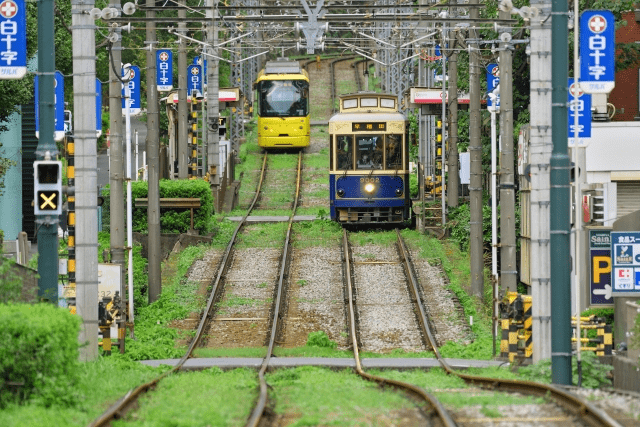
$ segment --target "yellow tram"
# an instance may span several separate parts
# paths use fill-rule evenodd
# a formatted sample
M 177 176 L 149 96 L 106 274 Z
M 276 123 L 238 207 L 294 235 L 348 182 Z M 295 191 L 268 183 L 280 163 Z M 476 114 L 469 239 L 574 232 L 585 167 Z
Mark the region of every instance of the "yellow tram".
M 309 77 L 297 61 L 291 61 L 286 58 L 279 58 L 275 61 L 268 61 L 265 67 L 259 74 L 253 87 L 257 90 L 258 112 L 258 145 L 264 148 L 281 148 L 304 147 L 309 146 L 310 138 Z

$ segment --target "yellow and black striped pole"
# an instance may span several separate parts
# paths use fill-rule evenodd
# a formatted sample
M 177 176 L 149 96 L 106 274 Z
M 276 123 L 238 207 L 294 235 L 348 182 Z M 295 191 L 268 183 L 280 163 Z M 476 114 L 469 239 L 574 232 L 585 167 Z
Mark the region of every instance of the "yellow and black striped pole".
M 71 313 L 76 314 L 76 268 L 75 245 L 75 227 L 76 223 L 75 216 L 75 195 L 69 194 L 67 199 L 68 209 L 67 221 L 68 233 L 68 276 L 69 280 L 68 287 L 65 291 L 64 295 L 67 301 L 68 307 Z M 75 186 L 75 169 L 74 165 L 75 147 L 73 138 L 67 138 L 67 171 L 68 187 L 71 188 Z

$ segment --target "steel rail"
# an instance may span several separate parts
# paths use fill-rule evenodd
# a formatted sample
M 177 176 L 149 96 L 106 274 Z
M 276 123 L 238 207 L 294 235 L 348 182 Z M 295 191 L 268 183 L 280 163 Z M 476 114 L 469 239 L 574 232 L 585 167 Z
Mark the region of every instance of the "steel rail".
M 360 59 L 351 64 L 355 71 L 355 77 L 357 89 L 359 91 L 363 91 L 363 85 L 361 76 L 359 70 L 359 64 L 364 62 L 366 65 L 366 60 L 362 59 Z M 365 69 L 362 70 L 365 71 Z M 368 90 L 368 88 L 365 89 Z
M 231 260 L 230 254 L 238 233 L 245 223 L 247 218 L 253 209 L 259 196 L 264 178 L 266 168 L 267 156 L 265 152 L 260 178 L 254 198 L 246 213 L 237 226 L 224 253 L 216 278 L 213 282 L 212 289 L 194 338 L 190 344 L 186 352 L 178 362 L 172 369 L 145 383 L 129 391 L 120 399 L 89 425 L 91 427 L 99 427 L 108 425 L 112 420 L 120 418 L 127 407 L 134 403 L 140 396 L 153 388 L 164 378 L 170 374 L 178 372 L 189 358 L 202 337 L 206 325 L 212 313 L 212 308 L 221 289 L 220 283 L 222 278 L 225 275 Z
M 342 252 L 345 274 L 345 278 L 348 296 L 348 318 L 355 363 L 356 363 L 356 372 L 365 379 L 375 382 L 383 386 L 390 386 L 407 391 L 425 401 L 430 407 L 432 415 L 436 416 L 444 426 L 449 427 L 457 426 L 455 422 L 447 410 L 437 398 L 422 388 L 409 383 L 381 377 L 367 373 L 362 368 L 360 360 L 355 318 L 354 295 L 352 278 L 351 253 L 346 229 L 343 230 Z
M 331 84 L 332 104 L 331 106 L 332 110 L 332 114 L 336 114 L 340 107 L 336 107 L 336 102 L 338 97 L 337 94 L 337 82 L 335 74 L 335 70 L 334 65 L 339 62 L 356 59 L 356 56 L 346 56 L 334 60 L 330 62 Z
M 278 321 L 280 317 L 281 304 L 284 292 L 285 280 L 288 275 L 290 257 L 290 253 L 289 249 L 292 231 L 293 220 L 297 209 L 300 190 L 302 163 L 302 149 L 298 156 L 298 166 L 296 186 L 296 191 L 293 208 L 289 218 L 287 232 L 282 255 L 277 292 L 273 314 L 273 321 L 271 327 L 271 332 L 266 356 L 263 360 L 259 373 L 260 392 L 258 401 L 246 425 L 249 427 L 257 427 L 262 420 L 265 411 L 268 395 L 268 385 L 265 378 L 265 374 L 268 368 L 275 344 L 278 331 Z
M 569 411 L 582 418 L 582 420 L 593 426 L 621 426 L 604 411 L 597 408 L 591 403 L 556 386 L 534 382 L 492 378 L 465 374 L 454 370 L 439 353 L 436 341 L 429 327 L 429 319 L 425 309 L 410 260 L 410 255 L 398 229 L 396 230 L 398 238 L 398 245 L 402 257 L 410 262 L 405 265 L 405 270 L 410 280 L 411 285 L 410 289 L 418 308 L 418 316 L 426 343 L 431 346 L 439 363 L 448 374 L 456 375 L 468 383 L 487 389 L 520 393 L 553 399 L 557 403 Z

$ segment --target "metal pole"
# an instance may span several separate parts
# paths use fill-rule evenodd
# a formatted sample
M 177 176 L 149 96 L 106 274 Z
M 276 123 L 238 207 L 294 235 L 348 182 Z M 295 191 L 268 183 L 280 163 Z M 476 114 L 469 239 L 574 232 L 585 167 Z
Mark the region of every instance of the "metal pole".
M 553 150 L 550 163 L 551 201 L 550 229 L 551 297 L 552 350 L 551 354 L 553 383 L 568 385 L 572 385 L 571 358 L 571 325 L 569 240 L 570 236 L 570 199 L 569 158 L 567 152 L 568 131 L 567 118 L 568 45 L 561 43 L 555 43 L 552 50 L 552 130 Z M 566 40 L 568 36 L 568 13 L 567 0 L 552 0 L 552 36 L 554 40 Z
M 580 166 L 580 160 L 578 138 L 578 127 L 579 123 L 578 108 L 578 97 L 580 89 L 579 81 L 580 77 L 580 71 L 578 55 L 579 35 L 579 5 L 578 0 L 574 0 L 574 47 L 573 51 L 574 67 L 574 83 L 575 85 L 573 103 L 574 103 L 574 144 L 573 153 L 575 171 L 574 175 L 575 193 L 575 251 L 574 255 L 575 275 L 576 322 L 576 352 L 578 376 L 578 386 L 581 387 L 582 383 L 581 342 L 581 282 L 580 277 L 581 253 L 580 237 L 582 230 L 582 225 L 581 180 L 579 176 Z
M 135 157 L 136 171 L 136 175 L 135 180 L 138 181 L 138 171 L 140 166 L 139 165 L 139 154 L 138 156 L 139 150 L 138 152 L 139 146 L 138 135 L 138 131 L 136 128 L 135 133 Z
M 122 50 L 120 36 L 117 41 L 111 44 L 110 51 L 109 82 L 110 148 L 109 152 L 110 166 L 109 174 L 110 194 L 110 252 L 111 262 L 121 265 L 121 294 L 124 298 L 124 273 L 125 269 L 124 250 L 125 239 L 123 179 L 124 174 L 123 155 L 122 122 L 122 85 L 121 81 L 122 73 L 121 54 Z M 121 11 L 121 0 L 111 0 L 109 6 Z M 114 31 L 118 36 L 122 33 L 118 26 Z
M 146 42 L 148 50 L 146 59 L 147 65 L 147 138 L 146 143 L 149 156 L 148 203 L 147 215 L 148 221 L 148 277 L 149 303 L 156 301 L 161 293 L 160 221 L 159 192 L 160 165 L 159 158 L 158 98 L 158 94 L 156 86 L 156 66 L 155 59 L 156 27 L 155 22 L 150 21 L 146 23 Z M 155 6 L 155 0 L 146 0 L 147 7 Z M 147 11 L 147 18 L 155 18 L 155 12 Z
M 187 96 L 187 61 L 186 42 L 181 38 L 179 38 L 178 67 L 178 148 L 177 152 L 178 164 L 178 179 L 188 179 L 188 124 L 187 117 L 188 113 Z M 178 11 L 179 21 L 178 27 L 181 34 L 186 35 L 186 9 L 181 9 Z M 170 165 L 171 171 L 171 177 L 173 177 L 173 171 L 174 165 Z
M 512 46 L 510 42 L 511 30 L 507 28 L 503 28 L 498 31 L 502 34 L 509 34 L 509 41 L 500 43 L 499 63 L 500 79 L 500 134 L 501 138 L 500 187 L 500 261 L 500 284 L 503 289 L 513 292 L 517 291 L 517 282 L 518 275 L 516 261 L 515 204 L 514 160 L 513 139 L 513 114 L 512 85 L 513 81 L 512 70 Z M 510 19 L 510 11 L 505 12 L 500 11 L 498 17 L 502 19 Z
M 457 68 L 457 62 L 458 54 L 455 48 L 455 31 L 450 31 L 449 44 L 451 50 L 451 54 L 448 58 L 449 66 L 449 83 L 448 96 L 449 100 L 448 104 L 449 112 L 449 131 L 447 139 L 449 143 L 448 152 L 448 169 L 449 173 L 448 178 L 447 192 L 448 206 L 457 208 L 459 195 L 458 191 L 460 182 L 458 165 L 459 159 L 457 143 L 458 137 L 458 98 L 457 93 L 458 89 Z
M 495 96 L 492 100 L 492 106 L 490 110 L 491 114 L 491 198 L 492 220 L 492 269 L 493 291 L 493 314 L 492 318 L 493 340 L 493 355 L 496 356 L 496 344 L 498 333 L 498 310 L 499 280 L 497 270 L 497 217 L 496 176 L 497 168 L 496 161 L 497 147 L 496 120 L 497 100 Z
M 470 138 L 469 150 L 470 154 L 470 255 L 471 292 L 475 296 L 481 298 L 483 294 L 484 282 L 483 270 L 484 266 L 483 261 L 482 214 L 483 204 L 482 199 L 483 195 L 482 180 L 482 146 L 480 134 L 481 119 L 480 114 L 480 78 L 481 70 L 479 53 L 478 35 L 476 29 L 471 29 L 470 36 L 473 40 L 469 40 L 470 59 L 469 82 L 470 94 L 470 128 L 469 132 Z M 478 7 L 472 7 L 470 13 L 471 19 L 479 18 L 479 11 Z M 478 0 L 474 0 L 472 4 L 479 4 Z
M 211 56 L 208 62 L 207 79 L 207 141 L 208 145 L 207 150 L 207 157 L 209 177 L 209 181 L 215 201 L 216 212 L 222 208 L 223 201 L 219 199 L 220 173 L 218 119 L 219 115 L 219 62 L 215 57 L 219 56 L 216 47 L 218 39 L 218 29 L 216 21 L 218 18 L 218 11 L 213 9 L 213 5 L 217 4 L 217 0 L 207 0 L 207 7 L 206 16 L 211 19 L 208 27 L 207 38 L 209 45 L 206 49 Z
M 443 28 L 442 40 L 443 40 L 441 49 L 442 57 L 442 74 L 442 111 L 441 115 L 442 125 L 442 138 L 441 161 L 441 203 L 442 207 L 441 214 L 441 223 L 444 230 L 446 223 L 446 207 L 445 184 L 445 168 L 447 131 L 446 133 L 446 107 L 447 103 L 446 83 L 447 78 L 446 67 L 446 62 L 447 62 L 445 49 L 447 32 Z M 457 101 L 457 94 L 455 100 Z
M 43 160 L 48 152 L 51 161 L 57 159 L 58 150 L 54 141 L 55 121 L 55 100 L 54 83 L 55 61 L 54 28 L 53 18 L 54 14 L 54 0 L 42 0 L 38 7 L 38 47 L 39 97 L 37 101 L 39 105 L 39 139 L 36 154 L 36 160 Z M 39 215 L 36 219 L 37 226 L 36 231 L 39 257 L 38 262 L 38 294 L 40 298 L 57 304 L 58 294 L 58 236 L 57 232 L 58 224 L 58 216 L 51 216 Z
M 128 263 L 128 296 L 129 306 L 128 319 L 130 323 L 134 323 L 134 301 L 133 297 L 134 293 L 133 286 L 133 252 L 132 247 L 133 243 L 132 234 L 132 204 L 131 181 L 131 159 L 130 106 L 129 99 L 131 95 L 130 89 L 127 84 L 125 87 L 125 96 L 126 100 L 125 104 L 126 130 L 126 168 L 127 172 L 126 176 L 127 188 L 126 212 L 127 216 L 126 225 L 127 223 L 127 241 Z
M 89 12 L 95 4 L 90 0 L 84 3 L 76 2 L 72 3 L 72 19 L 73 85 L 75 112 L 74 119 L 75 167 L 76 253 L 76 300 L 77 314 L 83 319 L 78 341 L 89 344 L 80 348 L 80 359 L 86 361 L 93 360 L 98 357 L 98 269 L 97 174 L 96 117 L 95 26 Z M 44 135 L 51 135 L 45 131 Z

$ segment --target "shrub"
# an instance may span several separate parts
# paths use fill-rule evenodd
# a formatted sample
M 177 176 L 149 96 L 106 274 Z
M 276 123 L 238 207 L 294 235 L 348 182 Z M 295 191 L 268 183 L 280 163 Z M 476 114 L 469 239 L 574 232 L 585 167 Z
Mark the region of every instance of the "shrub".
M 611 384 L 608 374 L 614 367 L 600 363 L 596 355 L 593 352 L 585 351 L 581 353 L 582 357 L 582 387 L 589 388 L 597 388 Z M 541 361 L 536 364 L 518 368 L 518 374 L 524 379 L 537 382 L 546 383 L 551 383 L 552 377 L 551 360 L 547 359 Z M 572 381 L 574 385 L 578 385 L 578 378 L 577 361 L 576 357 L 572 357 Z
M 337 347 L 337 343 L 329 339 L 329 338 L 324 331 L 316 331 L 308 334 L 307 346 L 312 346 L 324 348 L 329 348 L 334 349 Z
M 67 311 L 50 304 L 11 304 L 0 306 L 0 343 L 0 407 L 5 407 L 9 402 L 20 403 L 32 401 L 45 406 L 57 405 L 70 406 L 77 401 L 76 388 L 78 377 L 78 336 L 81 320 Z

